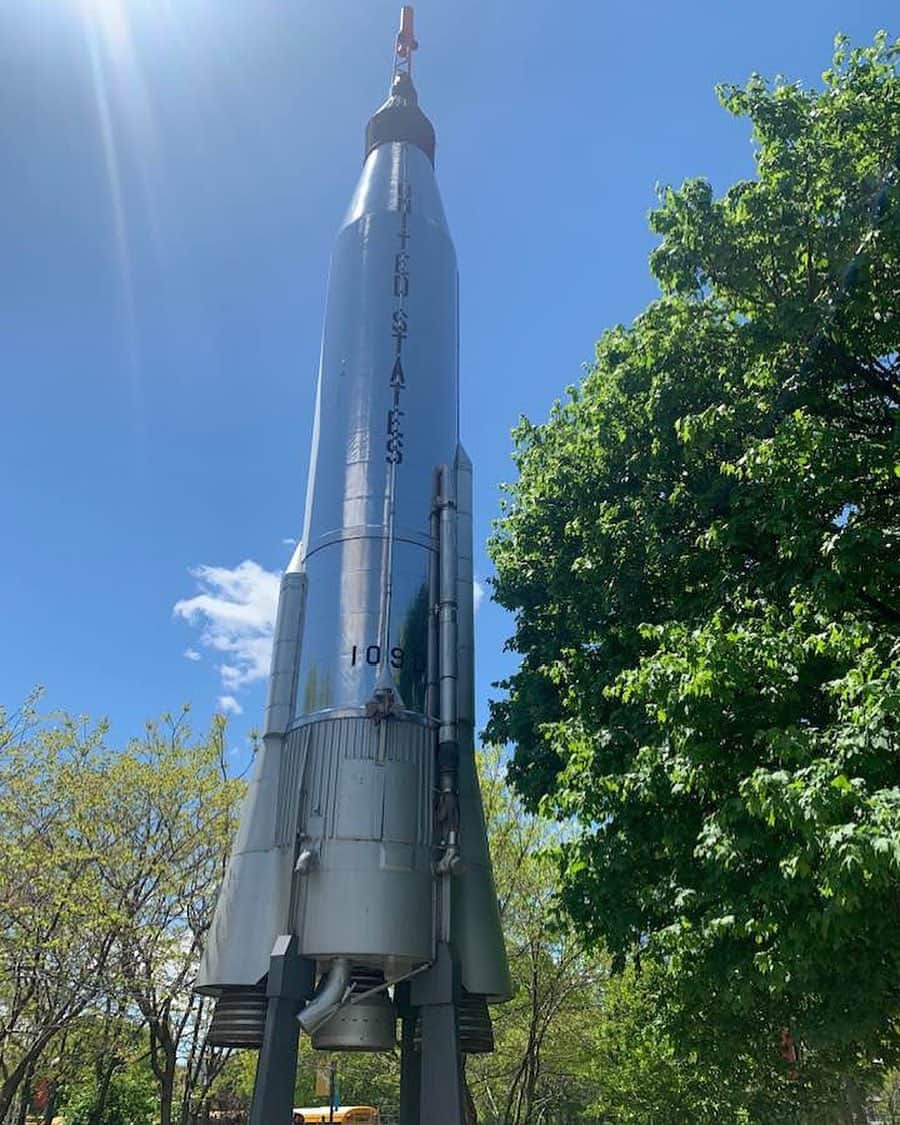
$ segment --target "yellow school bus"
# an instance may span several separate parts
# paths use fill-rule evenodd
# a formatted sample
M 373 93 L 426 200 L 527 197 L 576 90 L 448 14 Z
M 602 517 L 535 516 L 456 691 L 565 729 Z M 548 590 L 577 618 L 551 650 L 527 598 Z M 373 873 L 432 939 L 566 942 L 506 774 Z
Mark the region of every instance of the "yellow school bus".
M 328 1105 L 324 1106 L 294 1108 L 293 1112 L 295 1116 L 301 1115 L 306 1125 L 322 1125 L 330 1121 L 352 1125 L 379 1125 L 380 1117 L 378 1109 L 370 1106 L 344 1106 L 334 1109 L 332 1117 Z

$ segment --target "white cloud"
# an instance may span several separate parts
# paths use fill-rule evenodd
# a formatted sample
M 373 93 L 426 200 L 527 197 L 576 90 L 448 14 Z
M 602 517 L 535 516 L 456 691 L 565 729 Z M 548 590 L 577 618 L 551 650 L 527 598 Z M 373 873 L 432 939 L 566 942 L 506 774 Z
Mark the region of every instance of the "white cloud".
M 474 612 L 477 613 L 485 597 L 486 593 L 484 583 L 477 579 L 474 579 L 473 583 L 474 601 Z
M 253 560 L 247 559 L 234 568 L 200 565 L 189 572 L 198 582 L 198 592 L 192 597 L 181 599 L 174 605 L 173 614 L 200 630 L 199 641 L 202 647 L 222 656 L 223 662 L 218 666 L 224 693 L 219 700 L 219 708 L 226 713 L 241 714 L 241 708 L 234 694 L 246 685 L 265 679 L 268 675 L 280 579 L 280 573 L 269 571 Z M 474 607 L 476 614 L 486 595 L 484 581 L 474 579 Z M 190 661 L 201 661 L 203 653 L 189 646 L 183 654 Z
M 291 546 L 295 546 L 298 541 L 294 538 L 286 537 L 281 539 L 282 544 Z
M 218 700 L 218 709 L 225 714 L 230 714 L 239 715 L 243 713 L 243 708 L 234 696 L 230 695 L 221 695 Z
M 174 614 L 201 630 L 200 644 L 225 658 L 219 667 L 223 688 L 230 693 L 246 685 L 265 678 L 268 674 L 280 578 L 279 573 L 267 571 L 255 561 L 247 559 L 234 568 L 201 565 L 190 572 L 198 583 L 199 591 L 195 596 L 179 600 L 174 607 Z M 225 710 L 229 705 L 222 701 L 234 698 L 229 694 L 219 701 Z

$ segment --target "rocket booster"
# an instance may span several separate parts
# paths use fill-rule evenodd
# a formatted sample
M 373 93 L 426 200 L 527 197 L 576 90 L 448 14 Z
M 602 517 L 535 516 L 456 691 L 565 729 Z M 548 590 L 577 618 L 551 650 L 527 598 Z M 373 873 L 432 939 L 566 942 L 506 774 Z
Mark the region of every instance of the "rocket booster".
M 216 1042 L 257 1047 L 264 1023 L 266 975 L 275 938 L 294 933 L 302 956 L 316 962 L 320 988 L 298 1017 L 316 1045 L 333 1049 L 389 1049 L 395 1043 L 391 987 L 432 963 L 438 940 L 450 941 L 459 961 L 470 1050 L 490 1049 L 486 1003 L 507 998 L 510 988 L 474 760 L 473 611 L 471 464 L 459 443 L 458 286 L 456 258 L 434 173 L 435 134 L 412 85 L 412 11 L 404 9 L 390 96 L 368 123 L 363 170 L 336 240 L 329 278 L 303 536 L 282 578 L 263 738 L 201 964 L 197 988 L 219 998 L 210 1036 Z

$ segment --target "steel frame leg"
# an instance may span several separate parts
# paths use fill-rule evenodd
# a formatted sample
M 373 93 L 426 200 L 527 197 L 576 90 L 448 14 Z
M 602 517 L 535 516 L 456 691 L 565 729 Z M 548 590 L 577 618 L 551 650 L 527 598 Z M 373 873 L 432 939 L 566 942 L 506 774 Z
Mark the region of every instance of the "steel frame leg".
M 401 1125 L 465 1125 L 465 1105 L 462 1057 L 459 1046 L 457 1003 L 460 992 L 459 971 L 450 946 L 440 942 L 434 966 L 410 982 L 408 1009 L 404 1009 L 403 1034 L 401 1045 Z M 420 1023 L 420 1049 L 416 1052 L 413 1040 L 417 1015 Z
M 300 1028 L 297 1018 L 300 1002 L 312 993 L 314 986 L 315 964 L 298 955 L 296 935 L 281 935 L 276 940 L 271 955 L 266 992 L 268 1000 L 263 1044 L 259 1056 L 249 1119 L 250 1125 L 291 1125 L 299 1043 Z
M 421 1080 L 421 1055 L 414 1043 L 417 1018 L 416 1012 L 404 1010 L 402 1019 L 400 1077 L 400 1125 L 419 1125 L 419 1111 Z

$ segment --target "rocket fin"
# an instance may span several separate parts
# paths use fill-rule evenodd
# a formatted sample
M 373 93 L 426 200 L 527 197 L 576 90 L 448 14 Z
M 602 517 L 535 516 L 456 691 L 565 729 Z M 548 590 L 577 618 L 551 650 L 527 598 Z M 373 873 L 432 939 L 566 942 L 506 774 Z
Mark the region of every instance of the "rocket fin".
M 274 939 L 282 932 L 288 915 L 293 863 L 293 842 L 276 847 L 273 831 L 276 813 L 283 741 L 280 736 L 269 736 L 261 749 L 241 812 L 239 833 L 226 870 L 195 986 L 199 992 L 218 993 L 222 988 L 255 986 L 267 974 Z
M 290 913 L 296 828 L 296 811 L 305 762 L 297 763 L 295 742 L 283 734 L 292 714 L 305 612 L 306 578 L 300 563 L 301 550 L 299 546 L 282 577 L 274 637 L 264 739 L 241 811 L 237 837 L 228 862 L 195 986 L 199 992 L 217 993 L 226 988 L 255 986 L 267 973 L 274 939 L 284 932 Z
M 460 959 L 463 986 L 468 993 L 486 996 L 490 1002 L 500 1002 L 511 997 L 511 983 L 494 881 L 474 752 L 474 609 L 472 463 L 460 444 L 454 463 L 457 481 L 458 528 L 459 768 L 460 845 L 463 874 L 453 879 L 452 938 Z

